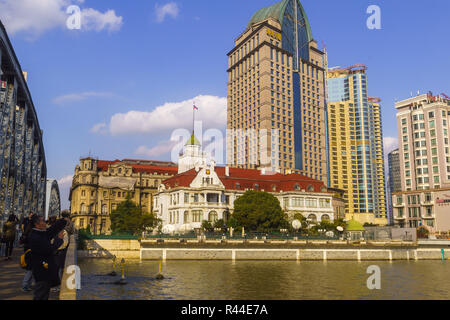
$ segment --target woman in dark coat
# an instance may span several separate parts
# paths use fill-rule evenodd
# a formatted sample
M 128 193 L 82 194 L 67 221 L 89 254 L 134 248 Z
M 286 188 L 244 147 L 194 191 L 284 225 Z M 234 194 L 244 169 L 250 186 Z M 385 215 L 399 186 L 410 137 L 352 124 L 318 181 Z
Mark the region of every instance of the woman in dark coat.
M 6 223 L 4 224 L 3 229 L 4 240 L 6 244 L 5 257 L 7 258 L 4 260 L 10 260 L 13 250 L 14 243 L 16 238 L 16 227 L 18 223 L 17 217 L 13 214 L 11 214 L 8 219 Z

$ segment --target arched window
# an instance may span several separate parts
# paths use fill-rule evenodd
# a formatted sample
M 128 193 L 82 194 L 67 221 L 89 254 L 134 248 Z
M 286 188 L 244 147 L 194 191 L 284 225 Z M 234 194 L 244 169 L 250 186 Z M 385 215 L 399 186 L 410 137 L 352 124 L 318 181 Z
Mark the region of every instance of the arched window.
M 309 192 L 313 192 L 314 191 L 314 187 L 312 185 L 308 185 L 307 190 Z
M 211 222 L 215 223 L 218 219 L 218 215 L 216 211 L 211 211 L 209 214 L 208 221 Z
M 326 214 L 324 214 L 323 216 L 322 214 L 321 220 L 324 221 L 330 221 L 330 216 Z
M 317 218 L 315 214 L 310 214 L 307 219 L 312 222 L 315 223 L 317 222 Z
M 299 191 L 300 190 L 300 186 L 297 182 L 294 186 L 294 190 Z

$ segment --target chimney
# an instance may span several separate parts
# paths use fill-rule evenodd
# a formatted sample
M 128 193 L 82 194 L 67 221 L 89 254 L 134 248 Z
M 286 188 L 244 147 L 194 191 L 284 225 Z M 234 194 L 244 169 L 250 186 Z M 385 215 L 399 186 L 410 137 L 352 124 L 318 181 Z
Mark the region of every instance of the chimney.
M 225 176 L 229 177 L 229 168 L 227 165 L 225 168 Z

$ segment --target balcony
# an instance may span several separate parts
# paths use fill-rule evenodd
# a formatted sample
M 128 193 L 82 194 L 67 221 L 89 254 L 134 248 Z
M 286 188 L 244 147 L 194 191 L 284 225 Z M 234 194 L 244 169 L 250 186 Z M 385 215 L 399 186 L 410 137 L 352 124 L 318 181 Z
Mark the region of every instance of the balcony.
M 406 217 L 404 216 L 394 216 L 394 220 L 401 220 L 402 221 L 406 219 Z
M 422 219 L 426 220 L 435 219 L 435 215 L 434 214 L 428 215 L 429 214 L 422 216 Z
M 403 203 L 394 203 L 393 206 L 395 208 L 404 208 L 405 206 L 405 204 Z
M 421 201 L 421 205 L 424 206 L 434 206 L 434 202 L 432 201 Z

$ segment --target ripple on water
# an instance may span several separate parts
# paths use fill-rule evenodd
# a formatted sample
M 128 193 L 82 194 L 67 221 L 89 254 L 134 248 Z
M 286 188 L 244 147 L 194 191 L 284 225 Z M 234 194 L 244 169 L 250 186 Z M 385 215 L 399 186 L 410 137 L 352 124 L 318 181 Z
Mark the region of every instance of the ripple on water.
M 112 263 L 107 260 L 84 259 L 79 262 L 82 272 L 82 289 L 79 293 L 80 299 L 93 300 L 205 300 L 294 300 L 327 299 L 333 300 L 348 299 L 412 299 L 416 300 L 429 299 L 448 299 L 450 295 L 450 264 L 434 261 L 402 262 L 330 262 L 326 263 L 318 262 L 244 261 L 235 262 L 227 261 L 169 261 L 163 264 L 164 280 L 156 280 L 159 263 L 148 261 L 128 261 L 126 269 L 128 285 L 120 286 L 111 283 L 121 278 L 105 276 L 112 270 Z M 366 271 L 369 265 L 377 265 L 381 268 L 382 290 L 369 290 L 366 284 L 369 276 Z

